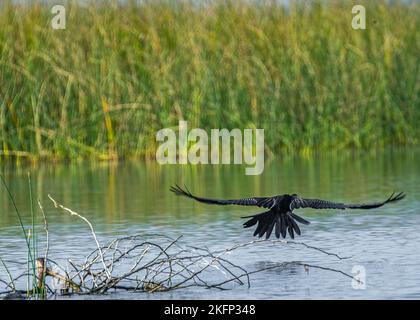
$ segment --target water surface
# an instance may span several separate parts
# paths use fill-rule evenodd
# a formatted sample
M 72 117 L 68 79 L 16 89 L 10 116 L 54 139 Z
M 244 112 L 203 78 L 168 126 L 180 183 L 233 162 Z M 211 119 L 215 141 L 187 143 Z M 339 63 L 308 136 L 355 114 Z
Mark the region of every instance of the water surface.
M 153 299 L 189 298 L 264 299 L 311 299 L 322 298 L 357 299 L 420 298 L 420 218 L 419 209 L 420 181 L 419 150 L 403 149 L 367 154 L 315 155 L 307 158 L 279 157 L 267 162 L 263 174 L 259 176 L 246 176 L 243 166 L 160 166 L 152 162 L 86 163 L 58 164 L 42 163 L 27 165 L 2 164 L 2 171 L 23 216 L 25 225 L 30 228 L 30 210 L 28 186 L 28 171 L 31 175 L 34 197 L 42 202 L 49 222 L 50 240 L 50 256 L 57 260 L 82 259 L 95 246 L 88 228 L 83 222 L 55 208 L 47 197 L 49 193 L 58 201 L 84 215 L 94 224 L 99 240 L 103 244 L 117 237 L 132 234 L 163 234 L 175 237 L 182 235 L 182 243 L 186 245 L 204 245 L 213 250 L 251 241 L 253 230 L 242 229 L 240 216 L 259 212 L 259 208 L 211 206 L 176 197 L 168 189 L 174 183 L 185 184 L 198 195 L 227 198 L 294 193 L 304 196 L 346 202 L 360 202 L 382 200 L 393 191 L 405 191 L 408 195 L 402 202 L 370 211 L 300 210 L 302 216 L 311 221 L 311 225 L 302 227 L 302 236 L 295 239 L 351 259 L 342 260 L 294 245 L 268 242 L 246 247 L 229 258 L 249 271 L 281 262 L 294 261 L 338 269 L 350 274 L 356 265 L 366 269 L 366 289 L 354 289 L 351 280 L 340 274 L 317 269 L 306 271 L 302 267 L 268 270 L 251 276 L 251 287 L 236 285 L 225 291 L 215 289 L 191 288 L 164 293 L 113 293 L 104 298 Z M 19 274 L 23 269 L 15 261 L 26 261 L 26 252 L 17 218 L 3 188 L 0 197 L 0 255 L 8 264 L 13 274 Z M 38 211 L 39 247 L 43 246 L 42 219 Z M 0 279 L 8 279 L 5 271 L 0 265 Z

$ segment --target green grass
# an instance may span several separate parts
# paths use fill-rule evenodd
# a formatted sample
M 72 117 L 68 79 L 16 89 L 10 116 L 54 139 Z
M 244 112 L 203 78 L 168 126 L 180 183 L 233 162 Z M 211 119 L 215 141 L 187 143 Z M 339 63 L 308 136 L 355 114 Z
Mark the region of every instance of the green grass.
M 367 29 L 363 31 L 351 29 L 352 1 L 329 1 L 325 6 L 317 2 L 304 6 L 292 3 L 289 12 L 281 6 L 267 3 L 258 5 L 243 1 L 215 1 L 205 6 L 176 1 L 155 1 L 141 5 L 117 6 L 115 2 L 102 5 L 67 5 L 67 30 L 53 30 L 50 25 L 52 15 L 48 6 L 33 4 L 22 6 L 5 2 L 0 9 L 0 156 L 59 159 L 133 157 L 152 157 L 156 149 L 155 132 L 164 127 L 176 127 L 180 118 L 188 120 L 190 127 L 213 128 L 264 128 L 267 152 L 306 152 L 314 150 L 330 150 L 380 148 L 387 146 L 418 145 L 420 141 L 420 87 L 418 54 L 420 50 L 420 4 L 407 5 L 397 4 L 389 5 L 382 1 L 358 1 L 367 7 Z
M 25 228 L 22 214 L 19 210 L 12 194 L 2 174 L 0 174 L 0 179 L 13 207 L 21 229 L 22 231 L 22 235 L 25 240 L 27 251 L 27 296 L 36 298 L 37 299 L 43 297 L 38 287 L 36 263 L 37 255 L 37 245 L 36 241 L 37 237 L 37 232 L 35 214 L 33 206 L 32 187 L 30 176 L 28 172 L 28 180 L 29 194 L 31 213 L 31 228 Z M 7 273 L 10 279 L 10 284 L 15 291 L 15 288 L 13 278 L 4 261 L 0 258 L 1 262 Z M 43 290 L 45 286 L 45 276 L 43 279 L 41 290 Z

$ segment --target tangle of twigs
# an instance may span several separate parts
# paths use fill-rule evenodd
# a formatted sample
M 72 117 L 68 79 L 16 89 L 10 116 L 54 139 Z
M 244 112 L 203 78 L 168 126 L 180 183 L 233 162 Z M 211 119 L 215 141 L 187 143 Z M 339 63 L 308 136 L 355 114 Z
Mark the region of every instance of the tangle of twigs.
M 282 269 L 298 265 L 305 269 L 315 268 L 338 273 L 353 279 L 353 276 L 340 270 L 298 262 L 284 262 L 249 271 L 229 260 L 228 256 L 232 253 L 252 245 L 272 243 L 273 244 L 287 244 L 296 245 L 334 257 L 340 260 L 345 259 L 336 254 L 299 242 L 280 240 L 254 240 L 247 243 L 236 244 L 225 249 L 211 250 L 207 248 L 182 245 L 182 237 L 174 238 L 163 235 L 136 235 L 121 237 L 113 240 L 101 247 L 92 225 L 86 218 L 74 211 L 60 204 L 49 195 L 55 207 L 60 209 L 85 221 L 89 226 L 97 248 L 87 255 L 83 261 L 77 262 L 69 259 L 67 268 L 61 266 L 48 257 L 46 252 L 45 257 L 37 260 L 39 270 L 38 280 L 50 277 L 54 280 L 54 288 L 45 284 L 46 294 L 104 294 L 112 290 L 119 290 L 143 292 L 158 292 L 174 290 L 191 287 L 213 288 L 223 290 L 229 289 L 233 284 L 251 286 L 250 275 L 270 269 Z M 0 291 L 0 297 L 9 297 L 19 291 L 14 285 L 18 279 L 24 277 L 27 273 L 19 275 L 15 278 L 8 272 L 8 280 L 0 279 L 0 286 L 4 286 L 4 291 Z M 45 229 L 48 234 L 47 224 L 45 219 Z

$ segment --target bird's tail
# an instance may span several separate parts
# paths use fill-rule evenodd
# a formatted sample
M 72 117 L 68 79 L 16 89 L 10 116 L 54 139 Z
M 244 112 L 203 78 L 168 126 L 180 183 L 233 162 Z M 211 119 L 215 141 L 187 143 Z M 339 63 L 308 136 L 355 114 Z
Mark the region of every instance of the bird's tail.
M 267 239 L 269 238 L 274 228 L 276 237 L 280 239 L 280 235 L 285 239 L 287 231 L 293 240 L 295 231 L 299 236 L 301 233 L 300 229 L 296 221 L 305 224 L 309 224 L 310 222 L 295 214 L 291 212 L 283 213 L 279 213 L 271 210 L 256 215 L 243 217 L 244 218 L 251 218 L 243 224 L 244 228 L 248 228 L 253 226 L 258 223 L 257 227 L 254 233 L 254 236 L 259 235 L 257 236 L 261 237 L 265 234 Z

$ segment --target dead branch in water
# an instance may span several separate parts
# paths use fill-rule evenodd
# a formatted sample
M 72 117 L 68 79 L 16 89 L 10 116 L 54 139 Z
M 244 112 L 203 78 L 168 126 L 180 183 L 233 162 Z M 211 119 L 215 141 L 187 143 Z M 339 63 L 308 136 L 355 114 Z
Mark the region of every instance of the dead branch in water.
M 82 216 L 76 212 L 58 203 L 48 194 L 48 197 L 53 203 L 56 208 L 60 208 L 65 211 L 69 213 L 78 217 L 87 223 L 91 230 L 94 239 L 99 251 L 102 263 L 103 263 L 104 271 L 109 279 L 110 275 L 103 258 L 102 252 L 97 239 L 94 229 L 92 225 L 89 220 Z
M 62 205 L 48 195 L 54 206 L 85 221 L 89 227 L 97 248 L 91 252 L 80 262 L 68 259 L 68 269 L 62 266 L 47 257 L 48 248 L 44 257 L 37 260 L 39 265 L 37 279 L 40 284 L 48 277 L 56 283 L 52 286 L 45 285 L 46 291 L 50 294 L 55 294 L 59 292 L 67 294 L 103 294 L 111 290 L 119 290 L 154 293 L 192 287 L 214 288 L 222 290 L 231 288 L 233 284 L 251 286 L 250 275 L 274 269 L 281 270 L 296 266 L 301 266 L 303 271 L 307 271 L 311 268 L 337 273 L 356 280 L 353 276 L 337 269 L 299 262 L 284 262 L 258 268 L 249 271 L 233 262 L 228 257 L 235 253 L 239 254 L 241 249 L 254 245 L 287 245 L 300 246 L 309 250 L 314 250 L 322 254 L 335 257 L 339 260 L 346 259 L 334 253 L 300 242 L 281 240 L 254 240 L 246 243 L 236 244 L 224 249 L 212 250 L 208 248 L 183 245 L 181 241 L 182 237 L 174 238 L 163 235 L 136 235 L 121 237 L 113 240 L 103 246 L 100 245 L 98 238 L 90 221 L 78 213 Z M 14 283 L 24 275 L 20 275 L 14 279 L 9 273 L 9 281 L 0 279 L 0 284 L 4 284 L 5 291 L 0 292 L 0 297 L 15 290 Z M 44 227 L 48 236 L 46 219 L 44 214 Z

